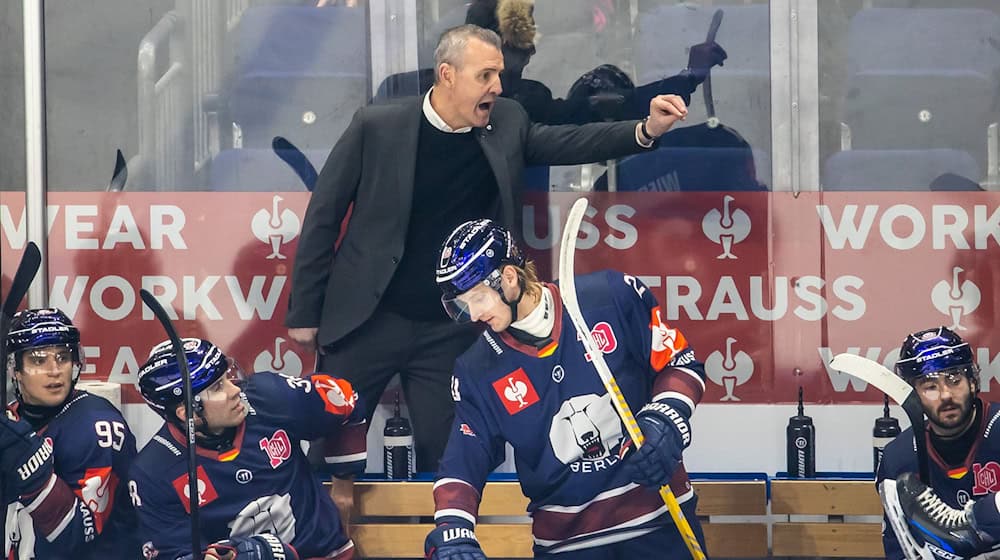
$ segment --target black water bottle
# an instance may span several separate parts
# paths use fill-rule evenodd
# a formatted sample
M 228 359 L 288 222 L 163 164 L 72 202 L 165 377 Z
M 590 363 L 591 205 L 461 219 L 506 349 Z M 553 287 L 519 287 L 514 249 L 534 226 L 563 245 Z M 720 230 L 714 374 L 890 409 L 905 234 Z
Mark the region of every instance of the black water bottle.
M 873 471 L 877 472 L 878 466 L 880 462 L 886 445 L 901 433 L 901 429 L 897 419 L 890 416 L 889 407 L 889 399 L 887 395 L 884 398 L 884 407 L 883 416 L 875 419 L 875 424 L 873 430 Z
M 398 390 L 395 396 L 394 413 L 393 417 L 387 420 L 384 430 L 384 459 L 385 471 L 387 479 L 407 480 L 412 478 L 415 468 L 413 441 L 413 433 L 409 421 L 400 415 L 400 404 Z
M 815 477 L 815 428 L 811 417 L 804 415 L 803 402 L 803 390 L 801 385 L 798 390 L 798 414 L 789 418 L 789 422 L 786 431 L 786 452 L 788 476 L 798 478 Z

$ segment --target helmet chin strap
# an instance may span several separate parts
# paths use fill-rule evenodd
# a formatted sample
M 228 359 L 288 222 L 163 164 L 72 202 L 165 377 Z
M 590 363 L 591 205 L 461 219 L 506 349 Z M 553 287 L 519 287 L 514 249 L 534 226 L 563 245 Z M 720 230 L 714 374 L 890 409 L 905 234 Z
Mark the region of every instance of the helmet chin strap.
M 192 403 L 192 413 L 195 423 L 194 429 L 199 432 L 206 424 L 203 414 L 203 404 L 199 398 L 195 398 Z M 186 421 L 180 418 L 179 414 L 175 413 L 171 413 L 170 415 L 178 428 L 183 431 L 185 429 Z
M 512 301 L 508 301 L 501 287 L 498 291 L 502 301 L 507 304 L 511 312 L 511 324 L 519 320 L 517 308 L 524 295 L 526 286 L 524 280 L 519 276 L 518 280 L 519 292 L 516 298 Z

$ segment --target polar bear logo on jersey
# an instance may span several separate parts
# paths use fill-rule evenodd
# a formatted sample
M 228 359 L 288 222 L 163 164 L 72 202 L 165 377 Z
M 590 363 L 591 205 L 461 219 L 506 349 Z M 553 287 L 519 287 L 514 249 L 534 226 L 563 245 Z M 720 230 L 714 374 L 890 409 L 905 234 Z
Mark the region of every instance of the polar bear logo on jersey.
M 296 520 L 293 513 L 289 494 L 275 494 L 259 498 L 247 504 L 229 525 L 231 530 L 230 537 L 242 537 L 262 533 L 269 533 L 276 536 L 286 543 L 290 543 L 294 540 L 296 533 Z
M 555 455 L 561 462 L 573 466 L 579 461 L 590 462 L 605 462 L 612 456 L 611 463 L 616 462 L 616 453 L 624 439 L 620 421 L 614 410 L 610 395 L 587 394 L 570 398 L 563 402 L 559 410 L 553 418 L 549 431 L 550 443 Z

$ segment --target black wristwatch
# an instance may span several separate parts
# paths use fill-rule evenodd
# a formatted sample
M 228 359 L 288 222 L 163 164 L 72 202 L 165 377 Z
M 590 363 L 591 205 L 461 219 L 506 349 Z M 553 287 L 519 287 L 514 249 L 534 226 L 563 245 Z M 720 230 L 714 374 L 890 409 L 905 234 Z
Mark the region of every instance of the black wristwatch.
M 648 121 L 649 117 L 648 115 L 641 120 L 641 124 L 640 131 L 641 133 L 648 142 L 654 142 L 657 138 L 652 136 L 649 132 L 646 126 L 646 122 Z

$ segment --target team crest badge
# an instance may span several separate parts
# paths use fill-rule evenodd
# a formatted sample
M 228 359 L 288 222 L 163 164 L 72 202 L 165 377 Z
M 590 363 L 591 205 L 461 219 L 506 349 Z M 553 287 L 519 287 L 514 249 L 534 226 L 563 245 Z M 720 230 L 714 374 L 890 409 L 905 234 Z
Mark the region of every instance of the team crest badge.
M 290 439 L 285 430 L 279 429 L 273 434 L 271 438 L 263 438 L 259 440 L 260 449 L 266 453 L 270 461 L 270 465 L 272 469 L 276 469 L 291 456 L 291 444 Z

